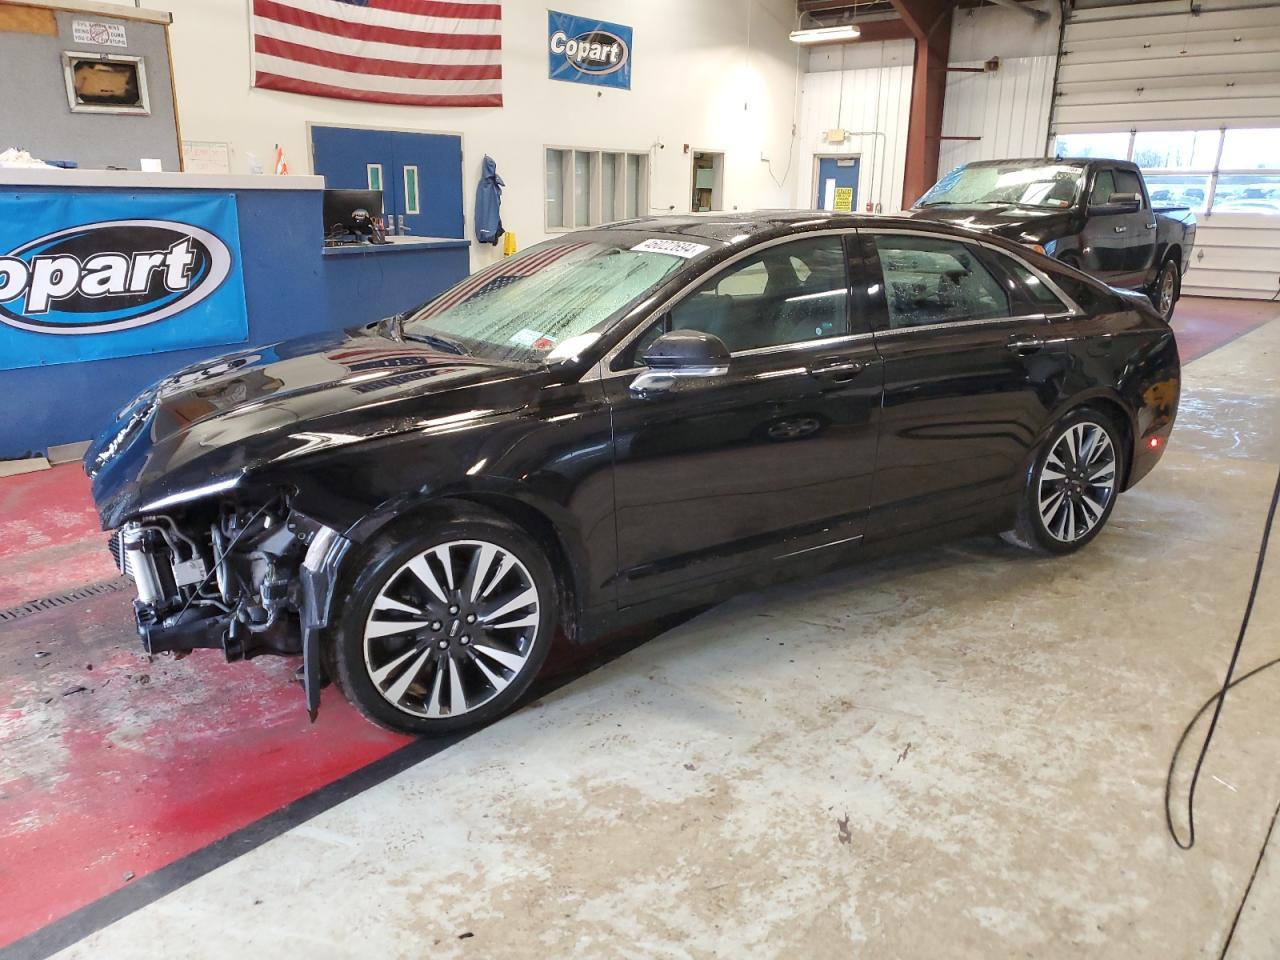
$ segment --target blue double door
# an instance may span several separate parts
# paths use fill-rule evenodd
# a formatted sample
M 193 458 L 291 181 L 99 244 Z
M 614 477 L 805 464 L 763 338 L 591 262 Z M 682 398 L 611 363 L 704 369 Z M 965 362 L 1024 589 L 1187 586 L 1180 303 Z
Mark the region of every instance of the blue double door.
M 461 137 L 452 135 L 323 126 L 311 126 L 313 172 L 324 177 L 328 188 L 383 190 L 383 214 L 388 234 L 425 237 L 461 238 L 464 234 Z
M 860 160 L 855 157 L 826 157 L 819 158 L 816 208 L 824 210 L 836 210 L 846 212 L 856 212 L 857 192 Z

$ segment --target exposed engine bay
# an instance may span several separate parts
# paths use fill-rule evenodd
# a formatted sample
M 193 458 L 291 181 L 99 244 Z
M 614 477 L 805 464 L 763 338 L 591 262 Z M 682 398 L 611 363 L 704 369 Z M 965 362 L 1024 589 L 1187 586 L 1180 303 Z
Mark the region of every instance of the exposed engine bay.
M 120 570 L 134 580 L 138 595 L 134 605 L 138 631 L 149 654 L 208 648 L 223 649 L 229 662 L 263 654 L 296 655 L 302 653 L 301 615 L 306 603 L 301 573 L 309 548 L 333 536 L 333 531 L 290 510 L 282 498 L 254 509 L 226 502 L 183 516 L 159 515 L 128 523 L 112 535 L 108 544 Z

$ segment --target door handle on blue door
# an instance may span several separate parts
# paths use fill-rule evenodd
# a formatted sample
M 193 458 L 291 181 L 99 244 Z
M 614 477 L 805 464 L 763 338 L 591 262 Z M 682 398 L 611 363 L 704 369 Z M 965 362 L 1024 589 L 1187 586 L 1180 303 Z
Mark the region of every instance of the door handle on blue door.
M 826 379 L 841 382 L 853 379 L 865 369 L 865 364 L 858 361 L 839 361 L 809 368 L 809 374 L 817 378 Z
M 1115 233 L 1122 233 L 1127 231 L 1127 226 L 1115 226 L 1114 229 Z
M 1046 342 L 1044 339 L 1031 337 L 1020 337 L 1015 335 L 1010 337 L 1006 343 L 1006 347 L 1011 351 L 1017 354 L 1029 354 L 1040 350 L 1044 347 Z

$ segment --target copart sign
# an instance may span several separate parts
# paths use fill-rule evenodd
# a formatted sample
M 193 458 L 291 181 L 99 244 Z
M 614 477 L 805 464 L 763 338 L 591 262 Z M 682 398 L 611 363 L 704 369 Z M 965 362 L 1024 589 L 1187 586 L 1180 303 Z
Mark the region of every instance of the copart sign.
M 202 200 L 130 195 L 46 194 L 0 198 L 0 369 L 118 357 L 243 341 L 248 336 L 234 197 L 222 195 Z
M 624 89 L 630 89 L 631 67 L 633 48 L 632 29 L 627 26 L 548 11 L 548 47 L 550 60 L 549 75 L 552 79 Z

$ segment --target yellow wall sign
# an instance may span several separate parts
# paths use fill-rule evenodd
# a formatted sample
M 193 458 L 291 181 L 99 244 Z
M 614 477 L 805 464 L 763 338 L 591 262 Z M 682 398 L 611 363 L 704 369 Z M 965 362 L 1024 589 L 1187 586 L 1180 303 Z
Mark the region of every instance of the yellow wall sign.
M 852 212 L 853 202 L 853 187 L 837 187 L 834 192 L 834 205 L 833 209 L 838 212 Z

